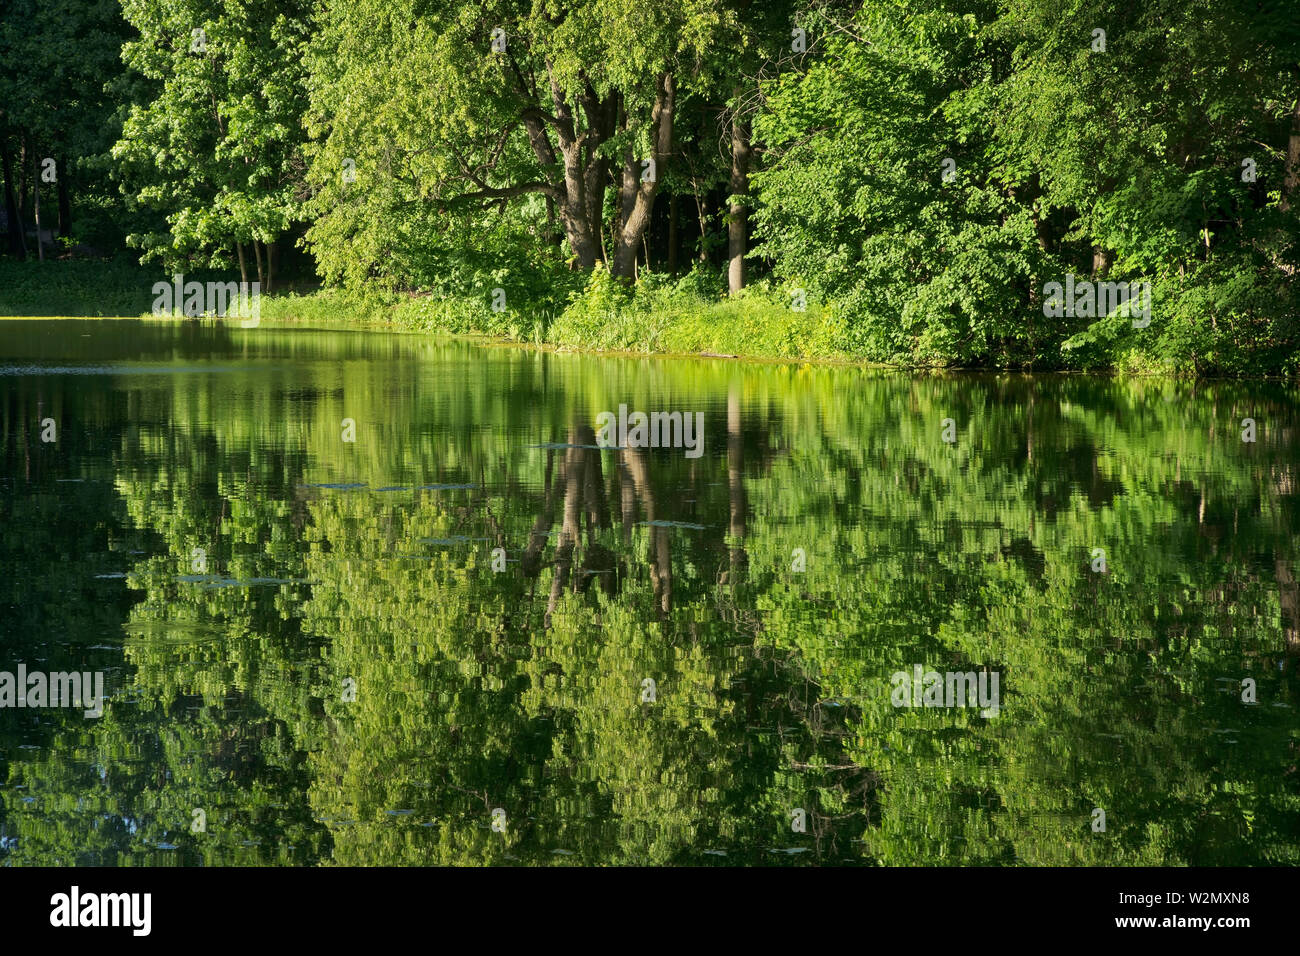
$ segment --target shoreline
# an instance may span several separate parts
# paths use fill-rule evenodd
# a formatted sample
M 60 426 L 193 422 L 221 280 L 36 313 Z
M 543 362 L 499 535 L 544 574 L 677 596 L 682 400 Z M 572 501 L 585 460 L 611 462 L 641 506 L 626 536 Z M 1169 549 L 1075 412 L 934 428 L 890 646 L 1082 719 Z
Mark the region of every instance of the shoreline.
M 912 375 L 1079 375 L 1128 378 L 1163 378 L 1190 381 L 1251 381 L 1300 384 L 1300 366 L 1294 356 L 1234 371 L 1212 362 L 1202 366 L 1174 362 L 1144 350 L 1139 342 L 1113 353 L 1078 354 L 1059 348 L 1056 360 L 1021 364 L 1008 355 L 1006 364 L 917 364 L 883 361 L 856 353 L 845 317 L 834 305 L 809 300 L 804 311 L 788 307 L 787 289 L 757 284 L 735 298 L 669 287 L 662 276 L 630 289 L 603 275 L 580 287 L 549 286 L 529 293 L 526 307 L 513 302 L 495 309 L 489 296 L 372 290 L 359 293 L 319 287 L 314 280 L 289 280 L 260 298 L 258 327 L 425 334 L 465 339 L 486 346 L 524 346 L 553 353 L 617 357 L 654 357 L 856 368 Z M 160 278 L 157 269 L 122 260 L 70 259 L 37 264 L 0 259 L 0 320 L 89 319 L 149 321 L 188 321 L 152 314 L 152 287 Z M 196 280 L 230 280 L 228 272 L 208 270 L 192 273 Z M 206 318 L 238 328 L 243 320 Z
M 927 378 L 951 376 L 968 377 L 1067 377 L 1168 380 L 1206 382 L 1266 383 L 1289 385 L 1300 388 L 1300 379 L 1280 374 L 1248 376 L 1199 375 L 1189 370 L 1097 368 L 1087 369 L 1065 368 L 1032 369 L 1022 368 L 893 365 L 845 356 L 812 356 L 674 351 L 662 349 L 628 349 L 585 347 L 547 341 L 531 341 L 483 331 L 461 331 L 415 326 L 392 319 L 376 319 L 363 316 L 331 321 L 283 316 L 258 320 L 254 326 L 242 326 L 239 318 L 142 315 L 0 315 L 0 323 L 72 321 L 143 322 L 163 324 L 193 322 L 247 332 L 262 331 L 379 332 L 404 335 L 421 335 L 467 342 L 486 348 L 517 348 L 560 355 L 630 359 L 634 358 L 710 360 L 761 365 L 808 365 L 827 368 L 846 368 Z

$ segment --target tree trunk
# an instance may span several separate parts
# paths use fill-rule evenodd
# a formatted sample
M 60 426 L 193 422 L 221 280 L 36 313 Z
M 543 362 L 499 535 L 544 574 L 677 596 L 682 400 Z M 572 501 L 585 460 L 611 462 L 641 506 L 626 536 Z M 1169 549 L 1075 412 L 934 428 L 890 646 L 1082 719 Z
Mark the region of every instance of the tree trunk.
M 31 208 L 27 191 L 27 182 L 28 158 L 31 151 L 25 136 L 19 146 L 19 154 L 17 166 L 17 174 L 18 180 L 17 197 L 20 219 L 24 221 L 30 217 Z
M 698 253 L 698 261 L 702 264 L 708 264 L 709 260 L 707 240 L 708 200 L 707 194 L 701 194 L 696 187 L 694 194 L 696 203 L 700 234 Z
M 248 270 L 243 242 L 236 241 L 236 246 L 240 269 L 241 277 L 241 282 L 247 285 L 248 281 Z
M 263 259 L 261 245 L 256 239 L 252 239 L 252 243 L 259 286 L 259 291 L 265 287 L 264 270 Z
M 1047 223 L 1039 217 L 1037 208 L 1035 205 L 1033 215 L 1033 225 L 1037 239 L 1037 244 L 1041 250 L 1047 251 L 1049 247 L 1048 236 L 1049 238 L 1049 228 Z
M 667 268 L 670 275 L 676 277 L 678 269 L 678 256 L 679 234 L 678 226 L 679 206 L 679 197 L 674 193 L 670 198 L 669 204 Z
M 1108 272 L 1111 260 L 1111 253 L 1107 250 L 1098 246 L 1093 246 L 1092 277 L 1095 279 L 1104 279 Z
M 587 119 L 587 128 L 595 133 L 595 140 L 585 147 L 587 166 L 583 183 L 589 233 L 596 239 L 596 249 L 602 261 L 608 262 L 608 256 L 605 246 L 603 222 L 604 198 L 609 176 L 609 160 L 599 149 L 599 145 L 614 134 L 622 107 L 621 100 L 617 93 L 607 95 L 603 101 L 598 99 L 594 90 L 589 85 L 582 99 L 583 109 Z
M 640 168 L 630 144 L 625 151 L 619 194 L 619 206 L 616 225 L 615 236 L 619 236 L 626 227 L 634 210 L 636 199 Z
M 266 244 L 266 258 L 267 262 L 266 283 L 265 287 L 260 290 L 263 294 L 270 294 L 272 290 L 272 286 L 274 279 L 274 266 L 276 247 L 276 241 L 273 240 Z
M 600 220 L 599 209 L 592 217 L 591 206 L 596 197 L 588 195 L 589 188 L 598 185 L 590 180 L 592 155 L 588 155 L 588 168 L 584 169 L 583 154 L 585 143 L 577 134 L 572 107 L 552 75 L 550 79 L 551 95 L 555 115 L 553 123 L 559 140 L 560 154 L 558 158 L 551 145 L 544 120 L 535 112 L 527 112 L 524 118 L 525 130 L 539 162 L 545 168 L 554 167 L 559 161 L 563 167 L 563 181 L 548 186 L 546 191 L 556 199 L 561 222 L 581 269 L 593 269 L 598 257 L 597 231 L 592 226 Z
M 751 155 L 750 133 L 747 123 L 737 114 L 733 119 L 731 132 L 732 160 L 730 183 L 731 197 L 728 216 L 728 283 L 730 295 L 736 295 L 745 287 L 745 254 L 747 250 L 748 210 L 742 198 L 748 196 L 748 173 Z M 735 95 L 738 101 L 741 92 L 738 88 Z
M 618 191 L 618 206 L 611 231 L 615 244 L 615 261 L 611 264 L 611 274 L 621 274 L 616 271 L 618 251 L 620 247 L 620 240 L 634 211 L 640 170 L 631 145 L 624 152 L 623 162 Z M 631 277 L 635 279 L 635 252 Z M 626 116 L 623 116 L 623 127 L 626 132 Z
M 10 254 L 19 259 L 24 259 L 26 255 L 25 239 L 15 195 L 12 160 L 6 143 L 0 142 L 0 164 L 3 168 L 6 214 L 8 221 L 8 246 Z
M 60 157 L 58 167 L 57 193 L 58 197 L 58 229 L 60 237 L 66 237 L 70 235 L 71 225 L 71 212 L 68 164 L 65 158 Z
M 34 219 L 36 230 L 36 241 L 38 253 L 38 260 L 43 262 L 43 244 L 41 230 L 40 197 L 39 175 L 36 169 L 36 161 L 34 150 L 32 155 L 33 173 Z
M 649 224 L 659 180 L 670 159 L 672 147 L 675 88 L 673 74 L 666 72 L 660 76 L 651 118 L 655 174 L 651 179 L 640 178 L 640 164 L 633 159 L 624 166 L 624 184 L 628 182 L 629 166 L 639 181 L 634 180 L 635 190 L 633 203 L 618 233 L 611 273 L 616 276 L 625 277 L 632 275 L 642 235 Z
M 643 235 L 648 226 L 659 179 L 671 155 L 676 82 L 670 70 L 660 74 L 649 122 L 656 176 L 641 181 L 639 161 L 625 154 L 621 178 L 627 203 L 621 204 L 615 218 L 613 261 L 605 247 L 606 227 L 604 200 L 609 183 L 610 161 L 603 149 L 621 125 L 631 127 L 622 118 L 623 101 L 617 92 L 598 93 L 592 83 L 579 73 L 579 87 L 565 91 L 559 83 L 548 60 L 541 77 L 525 71 L 508 55 L 500 60 L 504 78 L 522 100 L 540 105 L 525 107 L 521 116 L 524 131 L 542 172 L 540 179 L 503 188 L 489 187 L 485 179 L 470 173 L 480 190 L 460 197 L 466 199 L 504 199 L 529 193 L 540 193 L 552 201 L 579 268 L 590 270 L 602 259 L 610 263 L 611 274 L 631 276 Z M 549 111 L 540 104 L 549 85 Z
M 1300 192 L 1300 98 L 1298 98 L 1291 115 L 1291 127 L 1286 154 L 1286 167 L 1284 185 L 1280 206 L 1283 211 L 1289 210 L 1297 193 Z

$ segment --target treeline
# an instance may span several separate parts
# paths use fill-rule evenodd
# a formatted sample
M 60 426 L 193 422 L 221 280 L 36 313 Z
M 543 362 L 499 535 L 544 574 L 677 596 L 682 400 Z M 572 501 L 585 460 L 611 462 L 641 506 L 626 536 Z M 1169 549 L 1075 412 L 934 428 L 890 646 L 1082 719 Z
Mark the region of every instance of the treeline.
M 916 0 L 888 3 L 705 0 L 457 3 L 414 0 L 12 0 L 0 15 L 0 113 L 9 255 L 45 255 L 38 233 L 90 252 L 126 248 L 168 270 L 235 268 L 274 291 L 280 275 L 309 276 L 353 290 L 430 293 L 437 324 L 545 336 L 592 344 L 653 346 L 644 322 L 626 343 L 607 331 L 621 314 L 690 313 L 704 326 L 731 324 L 730 338 L 774 340 L 794 354 L 836 354 L 914 366 L 1173 368 L 1207 374 L 1295 373 L 1300 351 L 1296 271 L 1300 263 L 1300 20 L 1285 0 L 1077 0 Z M 1151 324 L 1136 326 L 1122 310 L 1082 302 L 1044 309 L 1044 286 L 1076 280 L 1151 284 Z M 758 304 L 742 314 L 716 305 L 723 295 Z

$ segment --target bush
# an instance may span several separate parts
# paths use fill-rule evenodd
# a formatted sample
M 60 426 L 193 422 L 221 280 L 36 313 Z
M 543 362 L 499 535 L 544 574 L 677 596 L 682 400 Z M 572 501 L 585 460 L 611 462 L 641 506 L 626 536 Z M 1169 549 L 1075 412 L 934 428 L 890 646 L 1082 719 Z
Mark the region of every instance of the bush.
M 549 340 L 557 344 L 582 349 L 697 353 L 702 352 L 770 357 L 830 357 L 842 354 L 843 327 L 832 312 L 811 302 L 803 313 L 791 308 L 788 290 L 777 290 L 765 281 L 731 298 L 721 297 L 721 289 L 710 281 L 708 272 L 698 269 L 674 284 L 661 275 L 646 274 L 634 285 L 624 284 L 599 267 L 550 329 Z M 700 288 L 718 290 L 714 295 L 700 294 Z

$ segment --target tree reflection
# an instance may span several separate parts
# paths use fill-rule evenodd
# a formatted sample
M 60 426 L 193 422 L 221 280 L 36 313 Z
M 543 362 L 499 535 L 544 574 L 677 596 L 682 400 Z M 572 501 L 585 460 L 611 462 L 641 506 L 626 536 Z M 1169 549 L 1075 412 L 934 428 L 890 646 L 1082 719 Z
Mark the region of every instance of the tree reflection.
M 19 379 L 5 397 L 2 494 L 6 660 L 49 660 L 112 670 L 113 698 L 99 723 L 65 712 L 0 711 L 0 856 L 17 863 L 150 861 L 368 864 L 482 863 L 1293 864 L 1300 860 L 1295 661 L 1300 640 L 1293 400 L 1266 389 L 1070 379 L 898 379 L 850 370 L 620 363 L 424 345 L 328 338 L 267 340 L 268 356 L 302 359 L 214 375 Z M 592 408 L 614 407 L 645 392 L 706 403 L 721 440 L 692 462 L 673 449 L 597 448 Z M 1001 715 L 891 707 L 888 675 L 917 663 L 942 670 L 999 669 L 1005 693 Z M 57 450 L 34 441 L 31 419 L 50 406 L 66 421 Z M 1251 447 L 1226 428 L 1247 410 L 1270 426 Z M 355 447 L 337 440 L 343 416 L 360 423 Z M 193 548 L 206 548 L 211 574 L 190 574 Z M 1258 682 L 1259 705 L 1241 703 L 1242 678 Z M 938 438 L 944 417 L 961 422 L 956 444 Z M 190 832 L 192 809 L 207 808 L 208 833 Z M 1106 548 L 1107 574 L 1090 571 L 1092 548 Z M 1088 827 L 1095 806 L 1108 812 L 1106 835 Z M 427 375 L 476 361 L 474 376 Z M 488 825 L 498 806 L 509 821 L 503 834 Z M 790 828 L 794 809 L 806 811 L 806 833 Z M 510 556 L 504 572 L 492 568 L 494 547 Z

